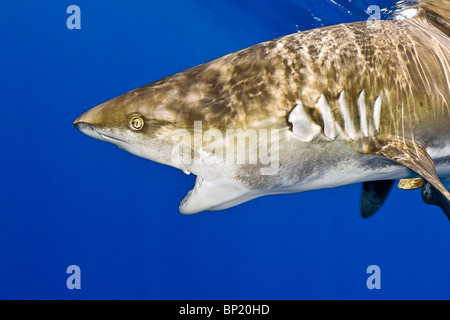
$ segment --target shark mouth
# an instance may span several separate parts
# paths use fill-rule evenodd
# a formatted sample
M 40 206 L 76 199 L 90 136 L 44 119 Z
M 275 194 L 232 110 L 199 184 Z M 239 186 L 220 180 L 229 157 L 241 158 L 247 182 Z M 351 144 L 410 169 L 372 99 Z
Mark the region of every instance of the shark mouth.
M 109 142 L 116 144 L 116 143 L 120 143 L 129 144 L 125 140 L 119 139 L 105 134 L 99 133 L 102 138 L 103 136 L 104 141 Z
M 120 143 L 121 144 L 130 144 L 126 141 L 100 132 L 91 125 L 83 122 L 80 122 L 75 124 L 76 128 L 78 129 L 85 134 L 96 139 L 100 140 L 114 144 Z

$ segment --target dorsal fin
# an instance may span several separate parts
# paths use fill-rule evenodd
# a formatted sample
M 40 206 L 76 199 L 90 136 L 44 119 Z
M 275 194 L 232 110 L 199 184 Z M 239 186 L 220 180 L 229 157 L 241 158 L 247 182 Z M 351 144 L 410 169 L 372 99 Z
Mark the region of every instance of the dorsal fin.
M 450 37 L 450 0 L 421 0 L 418 6 L 418 12 L 417 17 L 419 18 L 426 19 L 432 24 Z

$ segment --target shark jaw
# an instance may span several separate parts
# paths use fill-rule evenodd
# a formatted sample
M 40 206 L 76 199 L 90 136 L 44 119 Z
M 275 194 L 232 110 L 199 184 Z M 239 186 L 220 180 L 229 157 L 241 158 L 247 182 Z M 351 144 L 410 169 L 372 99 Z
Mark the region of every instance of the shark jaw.
M 188 174 L 193 171 L 197 176 L 194 188 L 188 193 L 179 206 L 180 213 L 191 214 L 207 210 L 222 210 L 267 194 L 265 190 L 255 190 L 236 180 L 217 173 L 227 167 L 226 172 L 234 174 L 234 166 L 245 165 L 250 166 L 257 165 L 261 173 L 267 175 L 275 174 L 278 169 L 278 153 L 278 130 L 273 130 L 271 135 L 264 129 L 264 136 L 261 140 L 267 142 L 268 136 L 273 138 L 269 141 L 271 145 L 262 147 L 261 141 L 258 143 L 256 131 L 228 129 L 228 135 L 221 135 L 219 130 L 214 131 L 215 150 L 218 150 L 217 142 L 224 143 L 236 140 L 240 145 L 231 147 L 232 153 L 226 151 L 226 146 L 222 145 L 225 154 L 220 158 L 210 156 L 203 148 L 203 139 L 212 140 L 207 130 L 204 134 L 195 130 L 189 141 L 189 154 L 192 140 L 192 144 L 197 146 L 192 152 L 192 156 L 183 159 L 179 154 L 180 150 L 180 143 L 173 145 L 171 152 L 164 152 L 171 154 L 171 160 L 161 160 L 155 156 L 155 147 L 137 143 L 132 134 L 115 129 L 98 127 L 89 123 L 94 121 L 87 115 L 82 115 L 74 122 L 74 126 L 83 133 L 93 138 L 113 144 L 122 149 L 137 156 L 174 167 Z M 259 166 L 258 161 L 246 165 L 245 160 L 252 161 L 249 157 L 249 151 L 245 148 L 252 141 L 258 144 L 251 147 L 258 153 L 258 149 L 264 149 L 265 166 Z M 179 141 L 179 137 L 189 135 L 187 130 L 178 131 L 171 135 L 174 141 Z M 168 143 L 161 139 L 156 139 L 156 144 L 168 147 Z M 231 155 L 231 159 L 227 166 L 225 157 Z M 240 161 L 243 156 L 243 162 L 237 165 L 236 161 Z M 252 133 L 255 134 L 254 139 L 249 139 Z M 274 166 L 266 166 L 271 164 L 274 160 Z M 276 144 L 276 149 L 273 148 L 272 144 Z M 260 157 L 264 155 L 259 152 Z
M 117 145 L 118 147 L 122 147 L 122 149 L 125 149 L 125 146 L 130 144 L 124 140 L 115 137 L 110 134 L 110 135 L 102 133 L 101 133 L 95 129 L 89 124 L 83 122 L 77 121 L 75 121 L 74 124 L 76 128 L 88 136 L 103 141 Z

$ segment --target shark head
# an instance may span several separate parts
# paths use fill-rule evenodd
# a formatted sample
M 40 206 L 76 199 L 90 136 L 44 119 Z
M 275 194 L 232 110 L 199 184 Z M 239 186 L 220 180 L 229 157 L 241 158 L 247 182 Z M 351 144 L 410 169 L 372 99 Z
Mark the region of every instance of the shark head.
M 255 100 L 241 105 L 235 103 L 236 97 L 229 78 L 235 74 L 242 74 L 245 67 L 251 66 L 251 53 L 244 57 L 244 67 L 239 68 L 229 62 L 232 56 L 226 56 L 168 77 L 124 94 L 97 106 L 81 115 L 73 123 L 81 131 L 91 137 L 114 144 L 125 151 L 152 161 L 171 166 L 186 172 L 192 173 L 206 180 L 212 180 L 238 170 L 234 163 L 225 164 L 231 149 L 235 154 L 236 159 L 241 159 L 237 153 L 241 151 L 243 158 L 249 158 L 250 151 L 245 146 L 245 139 L 253 140 L 257 145 L 259 136 L 285 126 L 284 110 L 277 115 L 257 108 L 258 104 L 266 99 L 255 94 Z M 252 112 L 243 117 L 246 108 L 250 108 Z M 234 144 L 232 148 L 227 148 L 230 141 Z M 251 96 L 256 89 L 252 88 L 249 94 Z M 270 164 L 278 164 L 270 159 Z M 266 50 L 262 46 L 259 51 Z M 243 146 L 241 150 L 237 150 L 239 146 Z M 276 135 L 270 136 L 276 140 Z
M 96 139 L 111 143 L 130 153 L 149 160 L 174 167 L 186 173 L 194 173 L 197 177 L 195 185 L 180 205 L 180 212 L 189 214 L 205 210 L 219 210 L 233 206 L 259 196 L 258 191 L 252 190 L 244 183 L 233 178 L 236 172 L 241 166 L 237 160 L 242 147 L 244 158 L 250 162 L 250 152 L 246 146 L 245 139 L 256 142 L 254 148 L 259 146 L 257 137 L 264 133 L 277 141 L 277 129 L 273 129 L 275 133 L 264 128 L 263 133 L 251 129 L 247 130 L 246 124 L 237 124 L 231 121 L 233 117 L 225 82 L 221 77 L 227 78 L 228 73 L 222 62 L 218 61 L 214 65 L 204 64 L 121 95 L 97 106 L 78 117 L 74 122 L 75 127 L 85 134 Z M 268 148 L 270 163 L 265 165 L 270 171 L 278 165 L 275 148 Z M 229 140 L 233 141 L 233 160 L 228 162 L 229 149 L 225 149 Z M 246 165 L 259 170 L 259 163 Z M 256 133 L 253 141 L 251 133 Z M 259 111 L 256 116 L 263 117 Z
M 160 163 L 172 166 L 182 170 L 187 170 L 185 165 L 173 162 L 171 151 L 177 143 L 173 138 L 174 130 L 189 127 L 171 106 L 177 103 L 177 93 L 170 83 L 160 82 L 131 91 L 94 107 L 77 118 L 74 122 L 75 127 L 88 136 L 111 143 L 132 154 Z

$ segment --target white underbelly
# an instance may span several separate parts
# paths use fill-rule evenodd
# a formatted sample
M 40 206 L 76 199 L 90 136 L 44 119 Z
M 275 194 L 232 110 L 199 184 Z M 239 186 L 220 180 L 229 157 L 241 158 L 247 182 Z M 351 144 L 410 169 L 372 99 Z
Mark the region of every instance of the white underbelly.
M 373 167 L 367 166 L 367 160 L 361 161 L 355 158 L 345 163 L 345 161 L 330 167 L 326 173 L 316 178 L 299 181 L 297 184 L 280 186 L 270 191 L 271 194 L 286 193 L 292 193 L 313 190 L 331 188 L 368 181 L 389 180 L 407 179 L 419 177 L 417 174 L 403 165 L 392 162 L 385 166 L 374 165 Z M 436 158 L 436 172 L 443 182 L 450 181 L 450 156 L 440 153 L 438 158 Z

